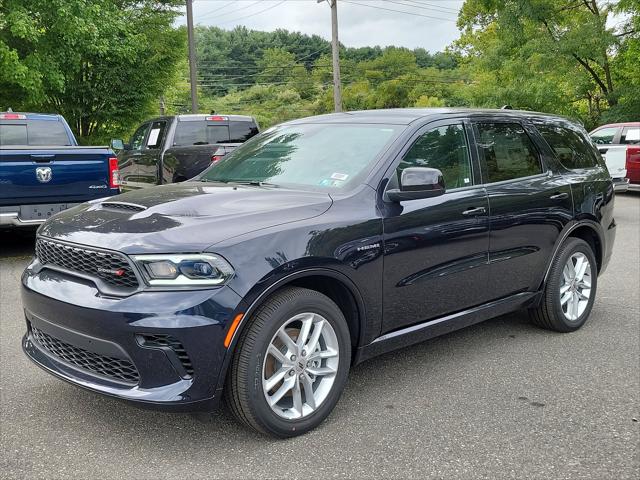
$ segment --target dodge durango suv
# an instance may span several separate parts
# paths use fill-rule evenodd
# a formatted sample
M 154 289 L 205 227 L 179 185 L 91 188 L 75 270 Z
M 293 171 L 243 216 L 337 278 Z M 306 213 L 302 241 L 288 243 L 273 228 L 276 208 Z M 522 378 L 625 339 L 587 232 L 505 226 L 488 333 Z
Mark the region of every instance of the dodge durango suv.
M 500 110 L 400 109 L 339 113 L 296 120 L 262 132 L 191 181 L 134 191 L 80 205 L 51 217 L 38 231 L 35 258 L 22 275 L 22 295 L 27 327 L 22 349 L 39 367 L 72 384 L 147 407 L 178 411 L 211 411 L 223 397 L 239 421 L 260 432 L 279 437 L 297 436 L 321 424 L 337 403 L 351 367 L 371 357 L 516 310 L 528 310 L 535 325 L 559 332 L 573 332 L 586 322 L 595 300 L 598 278 L 610 259 L 615 235 L 613 183 L 601 156 L 582 127 L 563 118 L 536 113 Z

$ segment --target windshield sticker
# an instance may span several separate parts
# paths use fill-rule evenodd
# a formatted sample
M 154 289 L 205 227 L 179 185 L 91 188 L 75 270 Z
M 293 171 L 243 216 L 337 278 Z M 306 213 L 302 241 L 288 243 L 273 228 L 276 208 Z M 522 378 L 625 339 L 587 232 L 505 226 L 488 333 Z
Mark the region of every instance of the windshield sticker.
M 349 176 L 348 174 L 340 173 L 333 173 L 330 178 L 334 180 L 345 181 Z

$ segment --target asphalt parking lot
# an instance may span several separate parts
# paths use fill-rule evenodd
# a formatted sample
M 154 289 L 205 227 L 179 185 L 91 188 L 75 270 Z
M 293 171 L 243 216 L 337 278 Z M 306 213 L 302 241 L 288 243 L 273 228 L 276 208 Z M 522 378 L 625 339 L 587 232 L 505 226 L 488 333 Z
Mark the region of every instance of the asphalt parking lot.
M 640 478 L 640 195 L 628 194 L 616 198 L 617 239 L 613 259 L 602 279 L 591 318 L 582 330 L 571 334 L 553 334 L 528 325 L 525 313 L 511 314 L 369 361 L 353 369 L 346 391 L 333 414 L 317 431 L 288 441 L 271 440 L 243 429 L 225 411 L 204 415 L 168 414 L 146 411 L 66 385 L 33 366 L 21 352 L 20 340 L 25 328 L 19 297 L 19 277 L 33 250 L 33 232 L 0 232 L 0 327 L 1 439 L 0 478 L 330 478 L 334 477 L 437 478 L 551 478 L 610 479 Z

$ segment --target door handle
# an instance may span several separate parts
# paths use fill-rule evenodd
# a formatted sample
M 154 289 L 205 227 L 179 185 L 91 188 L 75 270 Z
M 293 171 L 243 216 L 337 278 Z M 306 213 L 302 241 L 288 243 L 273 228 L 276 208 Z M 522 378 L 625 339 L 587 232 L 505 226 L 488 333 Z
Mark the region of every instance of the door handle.
M 551 196 L 550 195 L 550 199 L 555 200 L 561 200 L 566 199 L 569 197 L 568 193 L 564 192 L 566 193 L 557 193 Z
M 478 215 L 486 213 L 486 208 L 484 207 L 472 207 L 462 212 L 463 215 Z

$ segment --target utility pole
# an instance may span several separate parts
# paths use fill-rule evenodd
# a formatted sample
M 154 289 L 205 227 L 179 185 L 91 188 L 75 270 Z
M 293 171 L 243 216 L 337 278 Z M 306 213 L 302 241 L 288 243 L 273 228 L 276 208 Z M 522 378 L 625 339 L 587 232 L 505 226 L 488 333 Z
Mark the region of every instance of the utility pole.
M 327 0 L 331 8 L 332 36 L 332 62 L 333 72 L 334 94 L 334 112 L 342 112 L 342 103 L 341 86 L 340 71 L 339 50 L 338 31 L 337 0 Z M 321 3 L 324 0 L 317 0 L 317 3 Z
M 341 86 L 340 71 L 339 50 L 338 31 L 337 0 L 330 0 L 332 28 L 332 57 L 333 69 L 334 91 L 334 112 L 342 112 L 342 103 Z
M 195 49 L 194 28 L 192 6 L 193 0 L 186 0 L 187 24 L 188 38 L 189 61 L 191 96 L 191 107 L 192 113 L 198 113 L 197 87 L 196 55 Z

